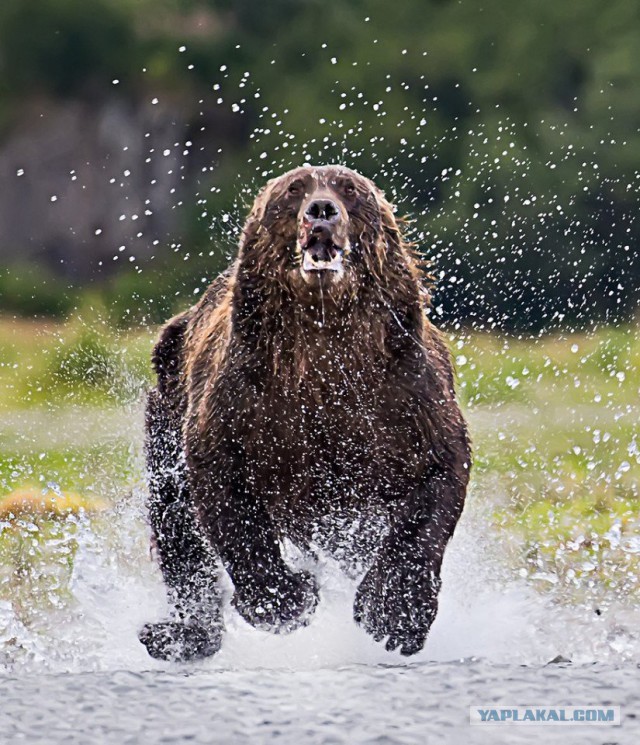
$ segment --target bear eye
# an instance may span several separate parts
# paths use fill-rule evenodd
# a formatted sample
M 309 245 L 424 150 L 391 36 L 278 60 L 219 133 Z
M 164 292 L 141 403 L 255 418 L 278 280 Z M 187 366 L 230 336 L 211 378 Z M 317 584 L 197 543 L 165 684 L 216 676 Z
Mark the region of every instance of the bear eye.
M 353 182 L 349 181 L 344 186 L 344 191 L 347 196 L 351 197 L 355 195 L 356 191 L 356 190 L 355 186 Z
M 295 181 L 289 185 L 288 189 L 288 193 L 293 196 L 299 196 L 302 190 L 302 185 L 299 181 Z

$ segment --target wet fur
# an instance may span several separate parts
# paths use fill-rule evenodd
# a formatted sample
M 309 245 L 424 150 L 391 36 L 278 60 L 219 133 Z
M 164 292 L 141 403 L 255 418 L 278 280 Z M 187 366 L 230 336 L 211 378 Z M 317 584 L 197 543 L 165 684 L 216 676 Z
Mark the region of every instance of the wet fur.
M 280 543 L 286 537 L 302 548 L 318 546 L 338 557 L 349 572 L 365 572 L 355 597 L 354 617 L 374 638 L 409 655 L 421 649 L 436 612 L 442 558 L 463 507 L 470 466 L 470 453 L 465 424 L 455 398 L 452 363 L 442 337 L 427 318 L 427 297 L 417 261 L 383 195 L 370 181 L 345 169 L 333 169 L 340 179 L 347 174 L 356 185 L 356 198 L 347 200 L 352 251 L 347 281 L 340 287 L 328 286 L 321 295 L 306 288 L 296 269 L 296 209 L 285 191 L 291 173 L 269 183 L 257 199 L 245 226 L 236 261 L 210 288 L 197 305 L 167 323 L 153 356 L 159 383 L 148 399 L 147 450 L 150 475 L 150 518 L 162 569 L 177 614 L 171 622 L 146 626 L 140 637 L 155 657 L 187 659 L 213 653 L 219 647 L 222 631 L 215 565 L 219 558 L 235 586 L 234 605 L 251 624 L 285 632 L 308 621 L 318 599 L 313 576 L 293 572 L 281 558 Z M 324 179 L 332 175 L 331 169 L 318 169 Z M 293 172 L 309 178 L 308 168 Z

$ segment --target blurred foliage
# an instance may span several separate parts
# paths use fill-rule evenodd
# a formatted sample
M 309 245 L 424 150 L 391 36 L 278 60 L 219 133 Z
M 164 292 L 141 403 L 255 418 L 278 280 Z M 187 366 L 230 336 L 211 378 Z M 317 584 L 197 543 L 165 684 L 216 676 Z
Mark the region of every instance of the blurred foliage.
M 220 254 L 209 250 L 189 252 L 187 258 L 170 253 L 165 260 L 156 262 L 141 272 L 133 271 L 119 273 L 105 283 L 97 293 L 98 302 L 103 304 L 110 321 L 119 327 L 164 322 L 179 309 L 183 309 L 197 300 L 199 295 L 226 265 L 221 259 Z
M 68 96 L 81 91 L 101 76 L 126 73 L 138 53 L 136 41 L 129 14 L 104 0 L 94 0 L 90 3 L 73 0 L 7 0 L 0 7 L 0 26 L 2 78 L 1 89 L 15 96 L 22 96 L 26 89 Z
M 114 356 L 108 344 L 103 337 L 93 329 L 85 329 L 55 349 L 47 367 L 47 375 L 52 385 L 64 385 L 73 388 L 79 385 L 95 388 L 100 388 L 112 385 L 117 371 Z
M 0 306 L 4 311 L 33 316 L 59 316 L 67 314 L 76 307 L 77 299 L 77 292 L 61 279 L 49 273 L 42 267 L 35 264 L 24 264 L 16 262 L 4 267 L 0 267 Z
M 306 160 L 344 162 L 375 178 L 399 205 L 400 211 L 415 217 L 414 235 L 441 277 L 436 304 L 443 316 L 487 327 L 548 327 L 602 318 L 614 322 L 634 314 L 640 294 L 640 228 L 637 217 L 640 164 L 640 99 L 634 94 L 640 84 L 640 6 L 631 0 L 585 0 L 577 5 L 549 0 L 523 0 L 514 13 L 498 0 L 478 4 L 468 0 L 408 0 L 397 7 L 381 0 L 273 0 L 95 0 L 4 0 L 0 9 L 0 109 L 30 94 L 97 97 L 113 95 L 112 78 L 132 97 L 176 89 L 200 102 L 202 112 L 223 111 L 238 125 L 206 133 L 221 149 L 211 183 L 200 180 L 199 217 L 191 219 L 191 261 L 176 274 L 168 245 L 156 267 L 118 278 L 103 290 L 108 303 L 121 296 L 114 313 L 122 323 L 161 318 L 201 285 L 201 277 L 224 264 L 222 247 L 207 265 L 210 246 L 202 231 L 214 217 L 226 212 L 240 217 L 247 200 L 268 177 Z M 26 296 L 23 306 L 2 291 L 2 306 L 28 313 L 38 301 Z M 64 313 L 66 309 L 49 299 L 36 312 Z
M 64 324 L 52 323 L 44 324 L 32 321 L 0 321 L 0 412 L 5 408 L 26 408 L 62 401 L 70 405 L 116 406 L 138 401 L 151 380 L 151 346 L 156 333 L 154 328 L 126 334 L 126 338 L 106 321 L 107 312 L 103 307 L 86 305 L 81 308 L 80 315 Z

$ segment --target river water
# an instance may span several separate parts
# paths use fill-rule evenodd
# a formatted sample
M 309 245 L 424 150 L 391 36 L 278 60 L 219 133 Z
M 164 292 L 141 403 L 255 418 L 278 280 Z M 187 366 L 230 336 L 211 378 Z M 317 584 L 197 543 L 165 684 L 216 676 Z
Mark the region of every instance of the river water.
M 543 668 L 500 665 L 477 661 L 440 663 L 427 661 L 401 665 L 348 665 L 307 670 L 229 669 L 214 666 L 208 669 L 134 672 L 128 671 L 35 675 L 0 680 L 1 709 L 0 720 L 3 742 L 58 743 L 257 743 L 263 742 L 302 743 L 558 743 L 638 743 L 639 728 L 632 714 L 640 715 L 637 699 L 638 669 L 634 666 L 593 665 Z M 622 727 L 558 726 L 469 726 L 468 703 L 530 701 L 564 704 L 593 701 L 619 703 L 624 711 Z

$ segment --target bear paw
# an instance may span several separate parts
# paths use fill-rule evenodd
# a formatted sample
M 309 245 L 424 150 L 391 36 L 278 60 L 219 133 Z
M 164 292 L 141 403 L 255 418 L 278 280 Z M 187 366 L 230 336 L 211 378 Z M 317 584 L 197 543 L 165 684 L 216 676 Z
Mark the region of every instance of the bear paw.
M 280 576 L 278 580 L 266 584 L 254 585 L 241 591 L 236 590 L 233 600 L 233 604 L 243 618 L 254 627 L 263 629 L 276 633 L 288 633 L 300 627 L 308 624 L 318 602 L 317 586 L 309 573 L 288 573 Z
M 179 662 L 186 662 L 205 658 L 211 656 L 217 652 L 221 646 L 222 630 L 218 627 L 207 627 L 195 621 L 170 621 L 146 624 L 139 633 L 139 639 L 145 647 L 152 658 L 166 661 Z
M 388 652 L 398 648 L 402 655 L 409 656 L 417 653 L 423 648 L 430 628 L 437 612 L 440 579 L 430 572 L 420 571 L 406 572 L 400 567 L 378 560 L 365 576 L 357 590 L 354 605 L 354 620 L 379 643 L 387 638 L 385 647 Z

